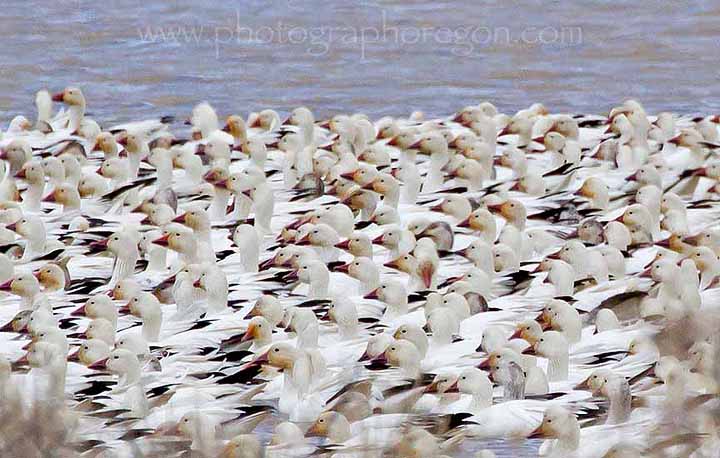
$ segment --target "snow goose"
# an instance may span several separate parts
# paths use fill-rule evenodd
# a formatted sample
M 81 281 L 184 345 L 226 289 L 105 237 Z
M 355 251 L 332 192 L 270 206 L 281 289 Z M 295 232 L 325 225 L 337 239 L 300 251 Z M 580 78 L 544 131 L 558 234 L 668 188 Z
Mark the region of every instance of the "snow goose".
M 49 400 L 60 400 L 64 399 L 65 393 L 67 366 L 66 354 L 55 344 L 48 342 L 36 342 L 31 345 L 26 354 L 19 362 L 26 361 L 33 368 L 37 369 L 43 373 L 42 376 L 44 380 L 38 380 L 35 393 L 42 399 Z
M 383 302 L 386 306 L 382 317 L 382 321 L 392 321 L 404 316 L 408 313 L 408 297 L 406 288 L 401 282 L 394 280 L 385 280 L 379 284 L 377 288 L 364 296 L 365 299 L 376 299 Z
M 497 225 L 495 219 L 488 209 L 484 208 L 479 208 L 472 212 L 468 218 L 458 224 L 459 227 L 468 227 L 473 231 L 473 235 L 477 236 L 486 243 L 490 244 L 494 243 L 497 236 Z
M 21 309 L 34 309 L 41 307 L 50 308 L 47 298 L 41 291 L 39 282 L 35 276 L 29 273 L 18 273 L 0 286 L 0 291 L 7 291 L 15 295 L 20 296 L 21 300 L 20 305 Z
M 423 183 L 422 192 L 426 193 L 435 191 L 440 188 L 443 182 L 443 178 L 442 167 L 446 164 L 449 159 L 447 143 L 444 137 L 438 133 L 431 132 L 423 136 L 409 147 L 412 149 L 417 149 L 423 153 L 430 155 L 430 168 L 426 177 L 426 181 Z
M 372 259 L 364 257 L 359 257 L 346 264 L 335 267 L 334 271 L 342 272 L 346 273 L 360 283 L 358 295 L 363 296 L 373 291 L 379 286 L 380 274 L 378 269 Z
M 45 188 L 45 177 L 42 162 L 34 160 L 25 163 L 21 169 L 16 173 L 15 177 L 24 179 L 29 184 L 26 190 L 23 194 L 22 204 L 25 211 L 30 212 L 39 212 Z
M 547 379 L 552 382 L 564 381 L 568 379 L 568 367 L 569 357 L 567 340 L 562 333 L 555 331 L 545 331 L 531 349 L 538 355 L 548 359 Z
M 97 362 L 108 358 L 110 354 L 111 348 L 107 343 L 100 339 L 87 339 L 79 346 L 77 351 L 68 356 L 68 361 L 76 362 L 76 361 L 86 366 L 89 366 Z
M 278 299 L 271 295 L 265 294 L 256 301 L 249 313 L 249 317 L 262 316 L 270 323 L 272 327 L 276 327 L 282 320 L 284 313 L 284 308 Z
M 359 231 L 357 231 L 352 233 L 350 237 L 336 244 L 335 247 L 347 251 L 355 257 L 365 257 L 371 259 L 373 258 L 372 243 L 373 243 L 368 235 Z
M 622 434 L 624 431 L 612 426 L 592 427 L 581 430 L 576 417 L 566 409 L 560 406 L 551 406 L 544 413 L 542 423 L 527 437 L 532 438 L 544 438 L 553 439 L 544 442 L 540 449 L 540 456 L 575 458 L 585 457 L 592 458 L 601 458 L 614 445 L 621 440 L 638 439 L 636 434 Z
M 153 294 L 146 292 L 142 292 L 130 300 L 124 307 L 120 308 L 119 313 L 128 313 L 141 319 L 142 321 L 142 337 L 149 342 L 156 342 L 159 340 L 162 323 L 162 311 L 159 301 Z
M 81 90 L 76 87 L 67 87 L 61 92 L 53 94 L 52 101 L 61 102 L 68 105 L 67 120 L 67 124 L 60 128 L 65 128 L 72 134 L 77 132 L 80 128 L 85 116 L 86 103 L 85 98 Z
M 247 273 L 254 273 L 258 272 L 260 252 L 262 247 L 258 233 L 253 226 L 246 224 L 241 224 L 236 227 L 231 236 L 233 242 L 237 248 L 237 252 L 240 257 L 243 270 Z
M 325 437 L 329 444 L 333 444 L 341 456 L 366 456 L 368 452 L 376 451 L 395 444 L 400 438 L 400 427 L 408 419 L 407 415 L 397 414 L 376 415 L 351 424 L 343 414 L 331 411 L 322 413 L 306 432 L 307 437 Z

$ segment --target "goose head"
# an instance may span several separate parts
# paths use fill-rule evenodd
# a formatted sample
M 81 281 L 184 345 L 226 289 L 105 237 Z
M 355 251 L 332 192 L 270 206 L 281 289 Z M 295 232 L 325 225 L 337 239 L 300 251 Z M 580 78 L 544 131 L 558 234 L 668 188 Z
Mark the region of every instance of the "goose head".
M 415 345 L 411 342 L 407 340 L 395 340 L 387 346 L 380 358 L 385 360 L 389 364 L 394 367 L 398 367 L 410 376 L 417 376 L 420 371 L 421 354 Z
M 463 196 L 448 195 L 437 205 L 431 208 L 434 211 L 442 212 L 459 220 L 463 220 L 471 214 L 472 210 L 471 204 L 467 198 Z
M 372 258 L 372 242 L 368 235 L 360 231 L 356 231 L 347 239 L 336 244 L 334 247 L 346 250 L 355 257 L 363 257 Z
M 241 434 L 234 437 L 226 443 L 219 454 L 218 458 L 262 458 L 263 454 L 263 447 L 255 434 Z
M 69 184 L 61 184 L 43 199 L 46 202 L 53 202 L 62 205 L 64 209 L 79 209 L 81 204 L 81 200 L 79 192 L 77 188 Z
M 69 361 L 77 361 L 86 366 L 89 366 L 99 361 L 106 359 L 110 354 L 110 348 L 107 343 L 99 339 L 89 339 L 82 343 L 76 352 L 67 357 Z
M 272 340 L 272 325 L 262 316 L 255 316 L 250 320 L 246 331 L 241 340 L 243 342 L 254 340 L 259 345 L 269 344 Z
M 339 243 L 339 236 L 336 230 L 328 224 L 321 223 L 313 226 L 311 228 L 305 235 L 296 242 L 296 245 L 311 245 L 319 247 L 332 247 Z
M 563 444 L 567 444 L 563 449 L 573 450 L 577 449 L 579 442 L 580 429 L 576 417 L 563 407 L 559 406 L 551 406 L 544 412 L 542 423 L 527 437 L 534 438 L 552 438 L 557 439 Z
M 21 169 L 24 164 L 32 159 L 32 150 L 30 144 L 24 139 L 16 138 L 12 140 L 0 150 L 0 158 L 7 160 L 10 165 L 10 173 L 13 174 L 17 173 Z
M 250 317 L 262 316 L 274 327 L 278 325 L 283 318 L 284 308 L 278 299 L 274 296 L 268 295 L 267 294 L 260 297 L 255 303 L 249 314 Z
M 659 188 L 662 188 L 662 178 L 659 172 L 654 165 L 650 164 L 645 164 L 638 169 L 634 174 L 630 175 L 627 179 L 630 181 L 635 181 L 641 186 L 649 185 L 653 185 Z
M 543 332 L 541 324 L 534 320 L 525 320 L 517 325 L 513 334 L 510 338 L 520 338 L 528 342 L 531 346 L 535 344 L 540 338 Z
M 235 140 L 246 141 L 247 137 L 246 123 L 242 117 L 237 115 L 231 115 L 226 118 L 226 123 L 223 130 L 231 134 Z
M 495 272 L 517 271 L 519 268 L 519 259 L 515 251 L 510 247 L 504 244 L 497 244 L 493 246 L 493 260 Z
M 206 210 L 198 207 L 187 210 L 187 211 L 173 220 L 175 222 L 183 224 L 197 232 L 208 232 L 211 228 L 211 224 L 210 217 Z
M 98 294 L 87 299 L 87 301 L 80 307 L 70 314 L 74 316 L 86 316 L 91 319 L 100 318 L 104 318 L 112 323 L 116 323 L 118 314 L 117 308 L 109 296 L 102 294 Z
M 32 300 L 36 295 L 40 293 L 40 286 L 39 282 L 35 276 L 29 273 L 20 273 L 1 285 L 0 286 L 0 290 L 9 292 L 13 294 L 21 297 L 26 300 Z
M 433 380 L 432 383 L 425 388 L 425 393 L 434 393 L 443 394 L 447 392 L 452 388 L 456 388 L 457 376 L 453 374 L 443 373 L 436 375 Z
M 197 243 L 193 233 L 186 229 L 180 226 L 166 229 L 163 233 L 163 236 L 153 241 L 153 243 L 166 247 L 181 254 L 192 256 L 196 251 Z
M 423 328 L 416 324 L 403 324 L 394 332 L 393 337 L 397 340 L 407 340 L 413 343 L 420 353 L 421 357 L 424 357 L 427 351 L 429 344 L 428 338 Z
M 330 443 L 342 443 L 351 438 L 351 430 L 350 425 L 345 416 L 338 412 L 330 411 L 323 412 L 307 431 L 306 435 L 310 437 L 326 437 Z
M 116 329 L 114 325 L 109 321 L 103 318 L 96 318 L 89 323 L 84 333 L 85 337 L 88 339 L 98 339 L 103 341 L 112 347 L 115 342 Z
M 102 151 L 106 159 L 118 156 L 118 144 L 113 134 L 109 132 L 102 132 L 98 134 L 95 140 L 95 149 Z
M 131 278 L 120 280 L 110 292 L 113 298 L 117 300 L 129 300 L 136 296 L 141 290 L 139 285 L 135 280 Z
M 497 225 L 491 212 L 485 208 L 479 208 L 472 212 L 468 218 L 467 218 L 458 225 L 461 227 L 468 227 L 474 231 L 480 232 L 483 239 L 493 243 L 497 235 Z
M 101 165 L 96 172 L 98 174 L 103 177 L 114 181 L 120 183 L 124 182 L 130 178 L 130 170 L 126 159 L 117 157 L 112 157 L 103 161 Z
M 44 266 L 34 273 L 40 284 L 44 287 L 46 291 L 56 291 L 64 289 L 66 285 L 66 273 L 57 263 L 49 263 Z
M 430 132 L 425 134 L 415 141 L 409 148 L 418 149 L 421 153 L 429 155 L 438 154 L 447 154 L 448 149 L 448 145 L 444 136 L 438 132 Z
M 488 209 L 493 212 L 497 212 L 499 214 L 511 224 L 512 224 L 520 229 L 524 229 L 526 221 L 527 213 L 525 206 L 519 201 L 513 199 L 509 199 L 499 204 L 488 205 Z
M 83 93 L 80 88 L 74 87 L 67 87 L 61 92 L 53 94 L 52 99 L 54 101 L 63 103 L 70 106 L 78 106 L 84 108 L 86 103 Z

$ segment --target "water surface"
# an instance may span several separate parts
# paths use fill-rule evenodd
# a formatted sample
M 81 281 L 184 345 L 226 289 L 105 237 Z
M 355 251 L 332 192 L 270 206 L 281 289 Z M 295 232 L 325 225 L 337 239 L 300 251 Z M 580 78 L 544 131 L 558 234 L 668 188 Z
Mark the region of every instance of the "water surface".
M 0 49 L 0 114 L 4 121 L 18 113 L 33 115 L 32 93 L 42 87 L 58 89 L 72 83 L 84 87 L 91 112 L 102 121 L 115 122 L 165 114 L 185 115 L 197 101 L 208 100 L 223 113 L 244 113 L 266 107 L 285 111 L 305 103 L 321 115 L 359 110 L 374 115 L 402 115 L 419 108 L 429 115 L 445 115 L 464 105 L 488 99 L 504 110 L 514 110 L 540 100 L 553 110 L 576 112 L 600 112 L 629 96 L 641 99 L 650 111 L 667 110 L 688 113 L 720 111 L 717 61 L 720 56 L 720 3 L 712 0 L 690 2 L 595 0 L 581 2 L 437 0 L 318 1 L 314 0 L 219 2 L 207 0 L 175 0 L 154 4 L 138 0 L 91 2 L 87 0 L 5 0 L 0 21 L 4 44 Z

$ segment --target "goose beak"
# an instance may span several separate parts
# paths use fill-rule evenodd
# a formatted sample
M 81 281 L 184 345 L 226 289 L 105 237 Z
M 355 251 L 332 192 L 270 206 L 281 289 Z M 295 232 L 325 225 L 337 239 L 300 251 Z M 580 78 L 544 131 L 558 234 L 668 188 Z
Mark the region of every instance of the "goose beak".
M 152 243 L 163 246 L 169 246 L 169 238 L 170 234 L 164 234 L 163 236 L 159 238 L 152 241 Z
M 388 360 L 385 351 L 374 358 L 371 359 L 372 362 L 376 362 L 382 364 L 388 364 Z
M 458 383 L 458 382 L 456 379 L 454 383 L 447 388 L 446 392 L 449 393 L 455 393 L 459 392 Z
M 83 305 L 72 312 L 71 311 L 71 316 L 85 316 L 86 312 L 85 309 L 85 305 Z
M 515 339 L 522 338 L 522 331 L 520 328 L 516 328 L 516 329 L 509 339 Z
M 383 264 L 383 266 L 394 269 L 396 269 L 398 268 L 398 264 L 396 260 L 392 261 L 390 261 Z
M 398 146 L 398 141 L 397 136 L 393 136 L 387 143 L 387 145 L 394 146 Z
M 80 352 L 80 348 L 77 348 L 79 349 L 72 353 L 67 357 L 67 361 L 72 362 L 78 362 L 80 361 L 79 356 Z
M 546 431 L 545 433 L 542 423 L 541 425 L 530 433 L 527 437 L 528 439 L 537 438 L 543 438 L 547 437 Z
M 349 249 L 350 241 L 348 238 L 347 240 L 345 240 L 336 244 L 335 247 L 340 249 L 345 250 Z
M 468 217 L 459 223 L 458 222 L 458 227 L 470 227 L 470 217 Z
M 678 135 L 668 140 L 668 143 L 671 143 L 677 146 L 680 146 L 681 144 L 681 140 L 682 136 L 680 135 Z
M 309 235 L 305 234 L 307 235 L 304 236 L 299 240 L 295 242 L 295 246 L 296 245 L 306 246 L 311 244 L 310 241 Z
M 6 226 L 6 230 L 7 229 L 13 232 L 18 232 L 16 231 L 17 227 L 17 222 L 15 222 L 11 224 Z
M 29 363 L 27 355 L 27 353 L 20 358 L 21 359 L 16 360 L 14 364 L 12 365 L 23 366 Z
M 88 366 L 89 369 L 100 370 L 106 369 L 107 367 L 108 358 L 106 358 L 95 362 Z
M 254 333 L 255 327 L 254 325 L 250 325 L 244 334 L 241 339 L 241 342 L 245 342 L 249 341 L 254 340 Z
M 431 207 L 430 208 L 431 211 L 439 212 L 443 212 L 443 202 Z
M 15 175 L 16 178 L 26 178 L 26 172 L 25 168 L 23 168 L 19 170 Z
M 64 100 L 64 92 L 59 92 L 52 95 L 52 101 L 59 102 L 63 102 Z
M 181 223 L 185 223 L 185 221 L 186 213 L 184 213 L 178 216 L 173 219 L 173 222 Z
M 427 386 L 424 390 L 424 393 L 436 393 L 437 391 L 437 382 L 433 382 Z
M 384 236 L 382 235 L 380 235 L 378 236 L 372 240 L 372 242 L 373 244 L 382 245 L 384 240 Z
M 11 291 L 11 287 L 12 285 L 13 279 L 11 279 L 1 284 L 0 285 L 0 290 L 5 291 Z
M 695 176 L 708 176 L 706 167 L 700 167 L 694 171 L 692 175 Z
M 348 273 L 349 271 L 349 265 L 351 264 L 343 264 L 333 268 L 333 270 L 337 272 Z
M 266 351 L 255 359 L 252 361 L 255 363 L 265 363 L 269 362 L 269 351 Z
M 498 134 L 498 137 L 501 136 L 513 134 L 512 133 L 510 129 L 509 126 L 505 126 Z
M 54 192 L 49 194 L 42 199 L 43 202 L 56 202 Z
M 488 359 L 484 359 L 478 366 L 475 366 L 480 369 L 486 369 L 484 370 L 490 369 L 490 362 L 489 357 Z
M 410 145 L 409 149 L 421 149 L 422 145 L 422 140 L 418 140 Z
M 378 292 L 379 292 L 379 288 L 377 288 L 363 296 L 364 299 L 379 299 Z
M 258 269 L 261 271 L 270 269 L 274 265 L 275 259 L 274 257 L 264 261 L 259 264 Z

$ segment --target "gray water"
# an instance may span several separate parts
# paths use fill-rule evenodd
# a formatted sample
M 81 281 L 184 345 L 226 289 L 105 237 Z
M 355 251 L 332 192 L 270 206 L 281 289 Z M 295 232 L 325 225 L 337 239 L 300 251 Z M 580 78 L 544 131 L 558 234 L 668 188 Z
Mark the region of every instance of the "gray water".
M 33 95 L 40 88 L 59 90 L 72 83 L 84 88 L 89 112 L 102 123 L 120 122 L 171 114 L 185 118 L 195 103 L 207 99 L 222 113 L 242 113 L 269 107 L 285 112 L 298 105 L 308 105 L 321 117 L 340 112 L 365 112 L 373 116 L 406 115 L 419 108 L 429 116 L 448 114 L 465 105 L 488 99 L 509 112 L 542 100 L 553 112 L 600 113 L 629 96 L 640 99 L 649 111 L 669 110 L 685 113 L 719 113 L 720 4 L 717 0 L 676 2 L 627 0 L 574 2 L 510 1 L 376 0 L 367 2 L 314 0 L 224 2 L 177 0 L 154 5 L 138 0 L 103 2 L 83 0 L 3 0 L 0 21 L 0 124 L 5 125 L 12 116 L 21 113 L 34 118 Z M 537 441 L 510 444 L 499 441 L 487 444 L 502 456 L 532 456 Z
M 512 1 L 375 0 L 366 2 L 313 0 L 223 2 L 176 0 L 155 5 L 139 0 L 100 2 L 84 0 L 3 0 L 0 27 L 4 39 L 0 48 L 0 120 L 4 124 L 15 114 L 33 115 L 32 96 L 38 88 L 60 89 L 71 83 L 83 86 L 91 113 L 102 122 L 117 122 L 168 114 L 185 116 L 196 102 L 207 99 L 223 113 L 242 113 L 268 107 L 284 111 L 305 103 L 322 116 L 351 111 L 379 115 L 403 115 L 420 108 L 430 116 L 447 114 L 467 104 L 489 99 L 505 110 L 515 110 L 541 100 L 553 111 L 601 112 L 627 97 L 637 97 L 650 111 L 669 110 L 686 113 L 719 112 L 718 88 L 720 45 L 720 3 L 715 0 L 678 2 L 625 0 L 572 2 Z

